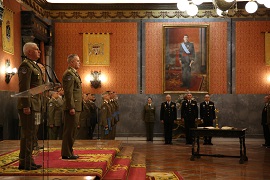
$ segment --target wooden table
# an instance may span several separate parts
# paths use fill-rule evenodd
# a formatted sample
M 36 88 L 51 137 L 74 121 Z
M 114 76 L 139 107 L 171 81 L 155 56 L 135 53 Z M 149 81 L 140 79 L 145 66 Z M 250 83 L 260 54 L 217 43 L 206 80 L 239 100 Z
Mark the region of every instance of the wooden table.
M 243 165 L 244 161 L 248 161 L 248 157 L 246 155 L 245 136 L 246 127 L 245 129 L 233 129 L 229 130 L 217 129 L 201 129 L 193 128 L 189 130 L 193 139 L 192 150 L 192 154 L 190 160 L 193 161 L 194 161 L 195 157 L 199 158 L 202 156 L 224 157 L 231 157 L 240 158 L 239 163 Z M 218 137 L 222 137 L 239 138 L 240 146 L 240 155 L 238 156 L 232 156 L 217 154 L 200 154 L 200 141 L 199 143 L 200 137 L 204 137 L 205 136 Z M 195 153 L 195 146 L 197 142 L 197 150 Z

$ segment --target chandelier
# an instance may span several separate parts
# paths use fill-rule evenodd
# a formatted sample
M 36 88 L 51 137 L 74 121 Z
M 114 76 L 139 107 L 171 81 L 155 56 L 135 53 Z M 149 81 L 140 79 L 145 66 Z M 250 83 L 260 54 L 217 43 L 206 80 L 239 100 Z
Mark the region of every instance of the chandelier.
M 184 12 L 184 11 L 190 16 L 196 16 L 198 12 L 198 6 L 207 1 L 205 0 L 178 0 L 177 7 L 180 11 Z M 228 13 L 228 10 L 235 6 L 237 6 L 236 1 L 238 0 L 212 0 L 213 4 L 217 14 L 220 16 L 224 16 L 223 15 Z M 246 3 L 245 8 L 246 12 L 250 13 L 254 13 L 256 12 L 258 8 L 258 4 L 263 5 L 267 8 L 270 8 L 270 0 L 250 0 Z

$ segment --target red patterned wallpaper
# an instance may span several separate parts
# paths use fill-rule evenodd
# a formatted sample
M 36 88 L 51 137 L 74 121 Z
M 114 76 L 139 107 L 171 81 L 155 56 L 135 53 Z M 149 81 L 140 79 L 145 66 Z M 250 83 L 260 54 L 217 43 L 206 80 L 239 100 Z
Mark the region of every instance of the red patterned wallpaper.
M 9 60 L 12 68 L 18 68 L 21 62 L 21 43 L 20 39 L 21 39 L 20 33 L 21 35 L 21 31 L 20 20 L 21 22 L 20 14 L 21 10 L 20 9 L 20 4 L 15 1 L 4 1 L 4 6 L 13 11 L 13 15 L 14 27 L 13 31 L 14 37 L 14 55 L 10 54 L 3 51 L 2 42 L 2 26 L 0 26 L 0 64 L 1 70 L 0 68 L 1 73 L 0 78 L 0 86 L 2 91 L 18 91 L 18 78 L 17 74 L 13 76 L 9 84 L 6 84 L 5 79 L 5 73 L 3 72 L 5 68 L 5 63 L 8 58 Z
M 223 31 L 227 29 L 227 22 L 203 22 L 197 23 L 188 23 L 189 24 L 210 24 L 209 51 L 209 57 L 210 71 L 209 69 L 210 83 L 209 88 L 211 94 L 227 94 L 227 65 L 226 61 L 227 57 L 227 37 L 225 32 L 225 35 Z M 145 34 L 146 40 L 145 44 L 146 48 L 146 87 L 145 94 L 158 94 L 163 93 L 163 82 L 162 78 L 163 64 L 163 34 L 162 29 L 163 25 L 186 25 L 187 23 L 177 23 L 179 22 L 171 23 L 162 23 L 153 22 L 149 23 L 146 23 Z
M 270 67 L 265 65 L 264 33 L 260 33 L 263 32 L 270 31 L 270 21 L 245 21 L 241 22 L 236 22 L 236 94 L 264 94 L 269 92 L 270 88 L 270 82 L 266 80 L 269 75 L 270 77 Z
M 78 33 L 88 32 L 101 33 L 107 32 L 112 33 L 110 39 L 110 66 L 83 66 L 82 63 L 79 71 L 83 84 L 83 91 L 98 94 L 108 90 L 113 90 L 120 94 L 137 94 L 137 58 L 137 23 L 107 23 L 55 23 L 55 70 L 61 81 L 62 75 L 67 68 L 67 64 L 66 60 L 68 55 L 72 53 L 78 54 L 82 62 L 83 53 L 82 44 L 82 34 Z M 107 76 L 107 82 L 102 84 L 102 88 L 95 89 L 90 87 L 90 83 L 85 80 L 86 76 L 90 74 L 91 70 L 101 70 L 101 73 Z

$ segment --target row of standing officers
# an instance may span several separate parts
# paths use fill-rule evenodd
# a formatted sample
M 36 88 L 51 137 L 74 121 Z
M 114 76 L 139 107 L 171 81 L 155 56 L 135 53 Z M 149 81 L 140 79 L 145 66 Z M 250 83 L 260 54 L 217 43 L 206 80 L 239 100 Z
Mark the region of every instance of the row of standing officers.
M 198 118 L 198 109 L 197 102 L 192 98 L 192 94 L 188 93 L 185 98 L 181 104 L 181 119 L 184 123 L 186 140 L 186 144 L 192 144 L 192 138 L 190 133 L 190 129 L 196 127 L 196 121 Z M 161 104 L 160 115 L 160 120 L 164 125 L 164 134 L 165 144 L 172 144 L 172 131 L 174 123 L 177 121 L 177 112 L 176 103 L 171 101 L 171 97 L 168 93 L 168 95 L 166 95 L 166 101 Z M 213 123 L 216 117 L 215 112 L 215 107 L 214 102 L 210 101 L 210 97 L 207 93 L 204 98 L 204 101 L 200 103 L 200 117 L 203 122 L 202 126 L 213 126 Z M 213 145 L 211 141 L 212 137 L 204 137 L 204 145 Z

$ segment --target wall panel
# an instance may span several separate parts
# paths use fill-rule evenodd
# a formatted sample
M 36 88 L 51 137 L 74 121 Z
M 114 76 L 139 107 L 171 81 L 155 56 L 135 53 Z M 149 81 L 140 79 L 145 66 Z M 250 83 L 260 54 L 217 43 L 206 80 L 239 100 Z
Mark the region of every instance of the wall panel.
M 62 75 L 67 68 L 67 64 L 66 60 L 68 55 L 72 53 L 78 54 L 82 62 L 83 53 L 82 42 L 83 38 L 81 33 L 85 32 L 94 33 L 112 33 L 110 39 L 110 66 L 84 66 L 81 63 L 81 68 L 79 69 L 79 73 L 83 82 L 83 92 L 101 93 L 107 90 L 112 90 L 122 94 L 137 94 L 137 57 L 137 23 L 130 23 L 128 22 L 124 23 L 118 22 L 120 23 L 55 23 L 55 44 L 54 50 L 55 56 L 55 70 L 59 77 L 59 79 L 62 79 Z M 85 80 L 86 77 L 92 70 L 100 71 L 107 76 L 107 82 L 102 84 L 102 87 L 98 89 L 94 89 L 90 87 L 90 83 Z
M 209 61 L 210 68 L 209 72 L 210 78 L 210 85 L 209 89 L 211 94 L 227 94 L 227 33 L 223 33 L 227 31 L 227 22 L 201 22 L 197 23 L 193 22 L 189 23 L 183 22 L 172 22 L 168 23 L 160 22 L 150 22 L 146 24 L 145 29 L 146 65 L 146 88 L 145 92 L 148 94 L 158 94 L 163 93 L 162 89 L 163 85 L 162 81 L 163 61 L 163 34 L 162 29 L 163 25 L 175 25 L 198 24 L 210 24 L 209 51 L 210 63 Z
M 241 22 L 236 22 L 236 33 L 235 37 L 236 45 L 235 43 L 236 49 L 236 94 L 264 94 L 269 92 L 270 86 L 270 82 L 266 80 L 269 75 L 270 77 L 270 67 L 266 65 L 265 60 L 265 56 L 264 51 L 265 53 L 264 42 L 264 33 L 260 33 L 263 32 L 270 31 L 270 21 L 243 21 Z

